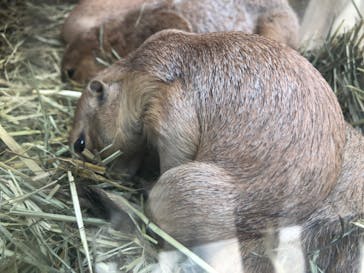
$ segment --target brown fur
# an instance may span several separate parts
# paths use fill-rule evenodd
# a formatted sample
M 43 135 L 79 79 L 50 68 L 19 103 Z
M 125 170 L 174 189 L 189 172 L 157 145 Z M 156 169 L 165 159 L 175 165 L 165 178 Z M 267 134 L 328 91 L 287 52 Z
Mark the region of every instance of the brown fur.
M 360 257 L 360 243 L 363 243 L 363 232 L 361 228 L 356 227 L 351 223 L 364 217 L 364 137 L 358 132 L 353 129 L 350 125 L 346 125 L 346 143 L 343 158 L 343 163 L 341 171 L 337 184 L 328 197 L 321 202 L 313 213 L 302 224 L 303 232 L 301 236 L 303 251 L 306 257 L 306 272 L 310 272 L 310 261 L 318 265 L 322 272 L 331 273 L 344 273 L 348 272 L 359 273 Z M 244 241 L 242 251 L 244 267 L 244 272 L 272 272 L 272 265 L 265 248 L 264 238 Z
M 257 33 L 284 43 L 296 48 L 298 41 L 298 19 L 286 0 L 262 0 L 258 1 L 248 0 L 231 1 L 213 0 L 193 1 L 189 0 L 171 1 L 157 1 L 153 4 L 144 4 L 148 1 L 139 1 L 139 8 L 125 12 L 116 19 L 104 24 L 103 41 L 103 46 L 99 45 L 100 35 L 100 24 L 96 24 L 95 28 L 81 33 L 67 46 L 62 63 L 63 80 L 71 79 L 80 82 L 85 82 L 95 75 L 103 66 L 94 61 L 96 56 L 111 60 L 110 52 L 113 48 L 122 58 L 137 48 L 151 35 L 161 30 L 173 28 L 198 33 L 239 30 L 248 33 Z M 81 3 L 77 11 L 69 17 L 74 17 L 77 26 L 77 16 L 81 11 Z M 71 25 L 69 18 L 65 25 Z
M 94 27 L 97 27 L 104 23 L 121 16 L 124 16 L 127 11 L 136 7 L 142 4 L 146 0 L 135 0 L 131 1 L 123 0 L 80 0 L 78 4 L 67 17 L 62 27 L 61 34 L 62 37 L 65 42 L 68 43 L 72 42 L 77 36 L 88 31 Z
M 357 230 L 334 245 L 330 244 L 333 235 L 341 235 L 340 217 L 349 222 L 363 215 L 363 196 L 364 138 L 344 122 L 340 108 L 332 91 L 319 73 L 302 57 L 294 51 L 262 37 L 240 33 L 192 34 L 176 31 L 164 31 L 151 37 L 135 52 L 98 75 L 91 83 L 79 101 L 70 140 L 72 146 L 83 132 L 87 150 L 98 151 L 107 145 L 114 144 L 103 156 L 119 149 L 124 153 L 119 164 L 120 170 L 131 168 L 134 172 L 140 165 L 145 149 L 152 146 L 160 160 L 160 176 L 150 193 L 148 203 L 148 215 L 162 228 L 184 244 L 190 245 L 238 237 L 243 245 L 244 272 L 273 272 L 270 260 L 253 253 L 264 250 L 262 239 L 267 229 L 299 224 L 303 227 L 302 244 L 307 255 L 317 248 L 327 245 L 318 260 L 319 266 L 329 268 L 329 272 L 357 272 L 358 246 L 358 234 Z

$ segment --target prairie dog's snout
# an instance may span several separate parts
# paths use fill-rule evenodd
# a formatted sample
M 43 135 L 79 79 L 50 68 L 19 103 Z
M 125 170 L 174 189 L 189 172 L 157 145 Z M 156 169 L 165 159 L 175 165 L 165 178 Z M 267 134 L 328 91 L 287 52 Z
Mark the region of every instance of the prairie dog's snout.
M 87 147 L 89 150 L 93 149 L 92 140 L 96 143 L 99 138 L 99 134 L 88 133 L 92 124 L 85 126 L 84 121 L 88 118 L 94 118 L 94 122 L 97 123 L 98 122 L 95 116 L 90 114 L 90 109 L 85 109 L 94 107 L 98 104 L 101 104 L 105 96 L 106 87 L 104 83 L 100 80 L 94 79 L 88 84 L 86 89 L 84 92 L 86 97 L 79 101 L 79 106 L 77 111 L 76 109 L 76 114 L 77 118 L 75 118 L 73 127 L 74 127 L 69 139 L 69 144 L 74 152 L 81 154 Z M 106 112 L 109 110 L 105 109 L 106 110 L 100 110 Z

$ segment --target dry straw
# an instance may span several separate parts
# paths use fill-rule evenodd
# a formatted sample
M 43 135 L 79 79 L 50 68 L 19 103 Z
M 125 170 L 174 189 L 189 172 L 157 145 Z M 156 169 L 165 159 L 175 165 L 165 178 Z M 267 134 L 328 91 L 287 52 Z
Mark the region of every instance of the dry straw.
M 122 178 L 117 180 L 110 177 L 103 164 L 86 163 L 70 158 L 67 142 L 67 137 L 76 101 L 81 91 L 75 87 L 63 85 L 60 81 L 60 63 L 63 47 L 59 39 L 59 30 L 67 12 L 71 10 L 72 6 L 61 1 L 6 1 L 0 5 L 0 182 L 0 272 L 91 272 L 90 264 L 96 262 L 105 262 L 116 259 L 121 264 L 123 272 L 150 272 L 156 256 L 153 245 L 157 242 L 146 233 L 146 222 L 158 234 L 210 271 L 199 258 L 194 256 L 157 227 L 150 224 L 142 213 L 143 201 L 134 184 Z M 328 39 L 325 45 L 319 50 L 305 53 L 328 80 L 339 98 L 347 120 L 364 129 L 363 53 L 362 49 L 363 25 L 358 25 L 350 32 Z M 105 220 L 94 217 L 86 211 L 80 212 L 76 194 L 77 184 L 92 184 L 118 195 L 132 210 L 133 215 L 139 216 L 136 234 L 128 234 L 111 229 Z M 103 163 L 109 163 L 121 154 L 117 153 L 106 159 Z M 359 220 L 356 225 L 363 225 Z

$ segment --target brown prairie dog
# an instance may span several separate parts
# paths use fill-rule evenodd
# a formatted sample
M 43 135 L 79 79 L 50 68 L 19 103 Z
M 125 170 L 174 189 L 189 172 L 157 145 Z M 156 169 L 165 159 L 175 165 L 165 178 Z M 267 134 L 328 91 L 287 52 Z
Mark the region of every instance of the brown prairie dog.
M 200 33 L 235 30 L 250 33 L 256 33 L 279 41 L 295 48 L 298 44 L 298 18 L 286 0 L 262 0 L 258 1 L 248 0 L 205 0 L 195 1 L 187 0 L 171 1 L 138 1 L 134 4 L 136 8 L 132 9 L 128 6 L 117 8 L 123 13 L 115 18 L 110 16 L 109 20 L 104 20 L 102 46 L 100 43 L 100 21 L 97 16 L 92 22 L 99 22 L 95 27 L 87 31 L 77 31 L 78 36 L 74 35 L 67 47 L 62 62 L 62 72 L 63 80 L 71 79 L 78 82 L 84 83 L 106 66 L 95 61 L 95 57 L 112 59 L 111 52 L 113 48 L 120 57 L 124 57 L 137 48 L 151 35 L 163 29 L 178 29 L 186 31 Z M 78 20 L 84 22 L 78 17 L 82 11 L 82 2 L 70 16 L 66 22 L 63 33 L 66 38 L 68 31 L 73 35 L 74 30 L 68 25 L 77 25 Z M 112 6 L 116 4 L 109 0 L 104 4 Z
M 144 154 L 148 147 L 153 147 L 160 161 L 160 177 L 149 193 L 148 216 L 169 234 L 188 246 L 238 238 L 242 246 L 242 260 L 244 272 L 271 273 L 273 265 L 269 259 L 251 254 L 263 249 L 262 237 L 267 229 L 296 225 L 302 226 L 302 247 L 308 264 L 309 251 L 320 242 L 330 245 L 332 237 L 341 233 L 339 218 L 352 221 L 363 215 L 363 188 L 364 180 L 363 137 L 345 123 L 335 95 L 320 74 L 301 56 L 293 50 L 263 37 L 234 32 L 230 33 L 194 34 L 169 30 L 153 35 L 136 51 L 99 74 L 90 82 L 79 101 L 69 142 L 77 153 L 86 148 L 92 151 L 98 151 L 112 143 L 112 147 L 101 155 L 105 156 L 119 149 L 124 153 L 118 163 L 119 171 L 128 170 L 132 173 L 140 167 Z M 346 272 L 334 269 L 351 268 L 350 272 L 358 272 L 359 241 L 355 236 L 341 241 L 318 259 L 319 265 L 333 269 L 327 272 Z M 351 251 L 349 256 L 340 252 L 340 248 Z

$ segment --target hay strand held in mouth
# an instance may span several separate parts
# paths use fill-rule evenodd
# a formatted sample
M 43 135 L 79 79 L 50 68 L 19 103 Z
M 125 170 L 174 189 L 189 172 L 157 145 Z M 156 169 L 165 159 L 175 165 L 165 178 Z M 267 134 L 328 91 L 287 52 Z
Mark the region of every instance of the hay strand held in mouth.
M 106 165 L 110 163 L 123 154 L 122 153 L 120 150 L 118 150 L 112 154 L 104 159 L 102 160 L 102 164 Z

